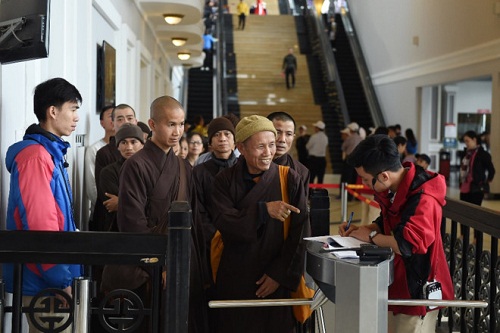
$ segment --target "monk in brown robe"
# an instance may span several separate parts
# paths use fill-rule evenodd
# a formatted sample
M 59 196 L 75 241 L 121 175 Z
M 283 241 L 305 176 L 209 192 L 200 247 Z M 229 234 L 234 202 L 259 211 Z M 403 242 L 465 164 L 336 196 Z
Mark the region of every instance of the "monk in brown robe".
M 310 174 L 309 169 L 300 162 L 292 158 L 289 152 L 293 144 L 293 141 L 295 137 L 295 130 L 296 124 L 292 116 L 285 112 L 280 111 L 274 112 L 268 115 L 267 118 L 272 121 L 277 132 L 276 143 L 276 153 L 273 160 L 278 165 L 288 166 L 299 174 L 303 180 L 306 199 L 308 198 L 309 192 L 309 182 Z
M 211 205 L 213 184 L 216 175 L 221 171 L 235 164 L 237 159 L 234 153 L 235 144 L 234 127 L 230 120 L 224 117 L 220 117 L 212 120 L 208 127 L 208 144 L 212 147 L 211 158 L 202 164 L 196 165 L 193 169 L 193 175 L 196 187 L 196 191 L 198 202 L 198 208 L 203 225 L 205 240 L 209 243 L 214 235 L 216 230 L 207 207 Z
M 100 177 L 102 169 L 111 164 L 121 159 L 121 155 L 116 145 L 116 141 L 114 135 L 110 139 L 109 143 L 97 151 L 95 163 L 95 179 L 97 191 L 102 192 L 100 188 Z M 134 109 L 130 106 L 126 104 L 119 104 L 112 110 L 112 115 L 113 126 L 116 134 L 123 123 L 130 123 L 136 125 L 137 121 Z M 96 202 L 93 217 L 92 219 L 93 225 L 89 226 L 89 230 L 94 231 L 108 231 L 104 223 L 106 216 L 106 209 L 103 201 L 109 200 L 110 198 L 103 200 L 99 197 Z
M 102 201 L 108 201 L 106 206 L 107 212 L 104 223 L 105 226 L 104 231 L 118 231 L 116 214 L 118 207 L 118 200 L 119 178 L 121 168 L 125 160 L 134 155 L 135 153 L 143 148 L 145 142 L 142 130 L 139 126 L 127 123 L 121 126 L 121 127 L 115 135 L 115 141 L 122 158 L 102 169 L 100 177 L 100 187 L 101 191 L 98 194 L 98 198 Z M 114 195 L 111 200 L 106 196 L 110 194 Z
M 172 201 L 182 200 L 190 202 L 192 211 L 196 213 L 196 203 L 192 178 L 191 167 L 186 161 L 179 158 L 175 155 L 172 147 L 177 145 L 183 134 L 185 118 L 185 113 L 181 104 L 173 98 L 168 96 L 158 98 L 152 102 L 150 110 L 150 118 L 148 123 L 152 131 L 152 138 L 145 143 L 144 148 L 126 161 L 123 165 L 120 177 L 119 204 L 117 218 L 120 231 L 129 232 L 149 232 L 165 223 Z M 196 332 L 203 333 L 207 332 L 207 304 L 204 294 L 204 288 L 208 281 L 205 259 L 204 243 L 201 228 L 193 215 L 191 234 L 191 242 L 189 316 L 189 332 Z M 184 181 L 179 178 L 183 173 L 185 177 Z M 179 196 L 188 196 L 180 199 Z M 180 168 L 185 168 L 182 173 Z M 180 188 L 183 182 L 184 186 Z
M 282 202 L 282 198 L 278 165 L 272 162 L 276 149 L 276 131 L 271 121 L 262 116 L 251 116 L 242 119 L 236 128 L 236 142 L 241 155 L 236 165 L 220 172 L 215 179 L 213 193 L 214 200 L 210 212 L 213 217 L 215 225 L 222 235 L 224 246 L 216 277 L 216 297 L 223 300 L 240 299 L 260 299 L 290 298 L 290 291 L 296 290 L 303 272 L 304 256 L 305 251 L 303 237 L 307 236 L 306 198 L 302 179 L 292 168 L 288 172 L 287 184 L 289 203 Z M 219 309 L 217 333 L 242 332 L 294 332 L 295 321 L 291 307 L 256 307 Z M 283 221 L 292 213 L 288 236 L 284 239 Z

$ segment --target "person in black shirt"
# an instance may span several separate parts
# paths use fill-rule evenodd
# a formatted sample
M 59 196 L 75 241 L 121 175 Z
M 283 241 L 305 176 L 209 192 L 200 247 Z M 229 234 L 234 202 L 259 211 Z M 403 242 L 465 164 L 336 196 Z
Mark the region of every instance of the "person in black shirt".
M 285 56 L 283 60 L 282 72 L 283 72 L 286 78 L 286 83 L 287 89 L 290 89 L 290 84 L 289 79 L 291 76 L 291 87 L 294 88 L 295 86 L 295 74 L 297 70 L 297 63 L 296 58 L 293 54 L 293 49 L 291 48 L 290 47 L 288 55 Z

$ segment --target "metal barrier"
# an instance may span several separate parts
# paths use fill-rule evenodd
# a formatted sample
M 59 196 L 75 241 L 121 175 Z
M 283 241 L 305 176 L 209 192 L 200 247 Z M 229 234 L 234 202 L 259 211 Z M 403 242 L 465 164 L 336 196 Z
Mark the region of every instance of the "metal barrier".
M 128 290 L 116 290 L 106 295 L 112 297 L 114 292 L 124 292 L 129 299 L 115 297 L 110 308 L 103 302 L 96 307 L 91 306 L 92 283 L 87 276 L 74 281 L 73 300 L 69 317 L 73 326 L 73 332 L 82 333 L 89 333 L 89 316 L 98 316 L 101 322 L 106 322 L 111 318 L 121 324 L 113 329 L 109 323 L 103 327 L 110 332 L 133 332 L 139 321 L 149 316 L 151 332 L 187 332 L 187 321 L 188 293 L 189 279 L 185 278 L 189 269 L 190 229 L 190 208 L 186 202 L 172 203 L 169 218 L 169 237 L 160 234 L 130 233 L 24 231 L 0 231 L 0 263 L 15 263 L 13 302 L 11 306 L 5 306 L 3 313 L 0 313 L 0 330 L 3 326 L 5 313 L 12 313 L 12 333 L 22 332 L 22 312 L 37 312 L 46 313 L 43 308 L 22 307 L 22 279 L 23 263 L 38 263 L 99 265 L 112 264 L 145 266 L 151 272 L 152 280 L 151 297 L 153 301 L 149 307 L 145 306 L 136 294 Z M 174 286 L 171 292 L 165 293 L 165 304 L 175 304 L 175 310 L 171 305 L 165 314 L 160 312 L 160 290 L 162 290 L 160 278 L 162 265 L 169 267 L 172 273 L 167 275 L 167 286 Z M 0 312 L 3 306 L 3 292 L 0 297 Z M 59 292 L 58 288 L 41 292 Z M 167 324 L 177 328 L 173 330 L 167 329 Z M 43 332 L 54 332 L 54 328 L 49 328 Z M 167 263 L 167 244 L 170 255 Z M 160 319 L 166 321 L 160 327 Z M 118 304 L 123 301 L 127 304 L 125 306 Z
M 163 295 L 166 300 L 165 332 L 188 332 L 189 294 L 190 266 L 191 246 L 190 248 L 192 214 L 188 202 L 174 202 L 169 213 L 169 223 L 167 262 L 167 286 L 163 291 Z
M 302 305 L 310 305 L 313 310 L 318 312 L 320 333 L 326 332 L 325 324 L 321 307 L 328 299 L 336 305 L 333 316 L 342 320 L 335 320 L 332 332 L 387 332 L 387 317 L 388 305 L 413 306 L 430 306 L 464 308 L 488 308 L 488 302 L 468 300 L 446 300 L 410 299 L 388 300 L 388 288 L 393 279 L 392 258 L 385 260 L 360 261 L 359 259 L 344 260 L 335 258 L 329 253 L 321 252 L 322 244 L 309 242 L 307 248 L 307 272 L 313 277 L 319 288 L 312 299 L 277 299 L 255 300 L 225 300 L 209 302 L 209 307 L 214 308 L 287 306 Z
M 224 308 L 247 307 L 261 307 L 284 306 L 309 305 L 313 308 L 314 298 L 309 299 L 281 299 L 259 300 L 232 300 L 210 301 L 208 306 L 211 308 Z M 483 301 L 473 301 L 451 300 L 436 300 L 404 299 L 396 299 L 394 300 L 388 300 L 388 305 L 401 306 L 425 306 L 448 307 L 461 307 L 484 308 L 488 307 L 488 303 Z M 317 292 L 321 291 L 319 288 Z
M 90 301 L 91 297 L 90 288 L 91 283 L 90 279 L 86 278 L 79 278 L 74 281 L 73 285 L 74 293 L 74 322 L 79 324 L 75 326 L 73 332 L 76 333 L 86 333 L 90 332 L 89 324 L 90 320 Z
M 443 311 L 441 316 L 448 317 L 448 326 L 450 330 L 458 329 L 462 332 L 494 332 L 500 330 L 500 264 L 498 242 L 500 235 L 500 213 L 495 211 L 455 199 L 446 197 L 447 204 L 443 207 L 443 221 L 441 225 L 441 233 L 450 271 L 455 288 L 455 298 L 466 302 L 475 299 L 483 299 L 488 302 L 488 307 L 462 307 L 456 304 Z M 341 191 L 342 220 L 347 220 L 347 193 L 353 193 L 352 185 L 344 184 Z M 365 199 L 361 201 L 367 204 L 373 204 Z M 361 196 L 354 195 L 357 200 Z
M 5 310 L 4 312 L 5 303 L 4 294 L 5 296 L 4 290 L 4 286 L 3 281 L 4 280 L 0 279 L 0 333 L 3 333 L 4 323 L 4 316 Z
M 312 299 L 279 299 L 257 300 L 233 300 L 209 301 L 209 308 L 223 308 L 246 307 L 256 307 L 279 306 L 310 305 L 311 309 L 317 314 L 318 326 L 320 333 L 326 333 L 326 327 L 323 314 L 322 307 L 328 300 L 328 299 L 320 289 L 317 289 Z

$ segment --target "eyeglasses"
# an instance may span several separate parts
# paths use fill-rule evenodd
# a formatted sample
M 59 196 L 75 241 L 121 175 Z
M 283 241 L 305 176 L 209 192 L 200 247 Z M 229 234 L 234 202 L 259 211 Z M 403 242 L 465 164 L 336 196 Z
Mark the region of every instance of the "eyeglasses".
M 196 145 L 202 145 L 202 142 L 200 141 L 190 141 L 189 144 Z

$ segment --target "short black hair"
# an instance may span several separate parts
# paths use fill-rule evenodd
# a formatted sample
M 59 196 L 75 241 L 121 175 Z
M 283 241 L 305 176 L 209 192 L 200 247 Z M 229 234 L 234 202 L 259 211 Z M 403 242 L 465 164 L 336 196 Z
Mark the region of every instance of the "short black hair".
M 384 126 L 380 127 L 377 127 L 375 130 L 374 134 L 383 134 L 388 135 L 389 131 L 390 130 L 386 127 L 382 127 Z
M 64 103 L 71 102 L 82 103 L 82 98 L 80 93 L 76 87 L 64 79 L 62 78 L 53 78 L 37 85 L 34 91 L 34 112 L 39 122 L 43 122 L 47 120 L 47 116 L 46 112 L 49 107 L 53 106 L 59 109 Z
M 151 134 L 151 130 L 147 124 L 141 121 L 138 121 L 137 124 L 141 129 L 143 133 L 145 133 L 149 135 Z
M 407 139 L 405 137 L 401 136 L 397 136 L 393 138 L 394 142 L 395 142 L 396 146 L 402 145 L 406 145 L 407 143 Z
M 100 114 L 100 120 L 103 120 L 104 116 L 104 114 L 107 110 L 112 109 L 116 108 L 115 107 L 114 105 L 106 105 L 101 109 Z
M 268 115 L 267 118 L 272 121 L 276 119 L 276 120 L 287 121 L 292 121 L 294 126 L 294 132 L 296 128 L 296 124 L 295 121 L 291 115 L 285 112 L 281 111 L 276 111 L 278 112 L 274 112 Z
M 133 111 L 134 117 L 136 117 L 136 115 L 135 111 L 130 105 L 126 104 L 119 104 L 114 107 L 112 113 L 112 121 L 114 121 L 115 117 L 115 110 L 117 110 L 129 108 Z
M 400 156 L 395 143 L 389 136 L 381 134 L 374 134 L 359 143 L 353 151 L 348 157 L 347 162 L 350 166 L 357 168 L 362 167 L 368 173 L 374 176 L 383 171 L 398 171 L 402 166 L 400 160 Z
M 480 136 L 475 132 L 476 131 L 470 130 L 466 132 L 465 132 L 462 137 L 462 142 L 464 141 L 464 137 L 466 136 L 472 139 L 476 139 L 477 146 L 478 144 L 479 146 L 482 142 Z

